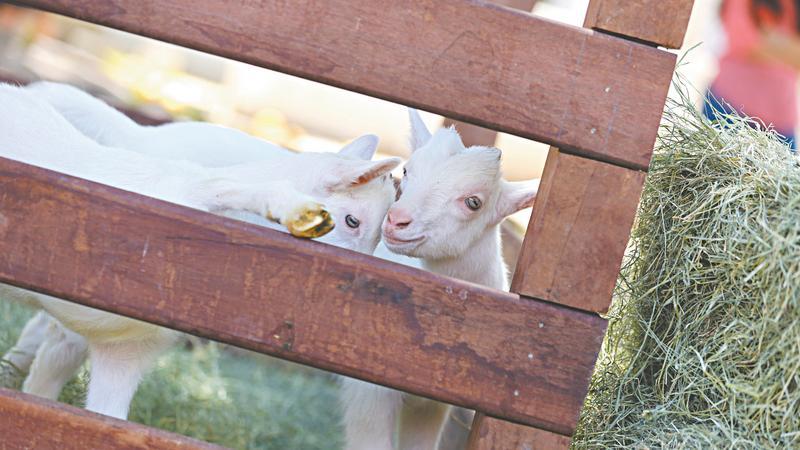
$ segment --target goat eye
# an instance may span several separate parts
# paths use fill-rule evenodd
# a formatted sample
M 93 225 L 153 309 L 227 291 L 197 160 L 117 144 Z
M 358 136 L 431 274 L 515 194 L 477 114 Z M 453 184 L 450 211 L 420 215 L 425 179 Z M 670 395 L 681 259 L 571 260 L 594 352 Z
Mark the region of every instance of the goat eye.
M 479 209 L 482 205 L 482 203 L 480 199 L 476 196 L 471 196 L 467 198 L 466 197 L 465 202 L 466 206 L 471 210 L 475 211 Z
M 345 220 L 347 226 L 354 229 L 359 227 L 360 223 L 360 221 L 356 218 L 351 215 L 346 215 Z
M 407 170 L 404 166 L 403 171 L 403 176 L 405 177 L 407 174 Z

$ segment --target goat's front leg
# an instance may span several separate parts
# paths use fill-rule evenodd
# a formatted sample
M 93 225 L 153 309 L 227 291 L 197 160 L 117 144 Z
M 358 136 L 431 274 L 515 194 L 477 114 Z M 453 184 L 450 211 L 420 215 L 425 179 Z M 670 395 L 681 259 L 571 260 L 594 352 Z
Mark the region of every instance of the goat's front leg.
M 12 369 L 22 374 L 27 373 L 42 342 L 46 339 L 48 328 L 52 319 L 46 312 L 40 311 L 26 323 L 16 343 L 2 358 L 6 362 L 10 365 Z
M 216 179 L 201 182 L 192 194 L 195 202 L 208 211 L 229 210 L 240 210 L 252 212 L 282 224 L 294 237 L 315 238 L 325 235 L 334 228 L 334 221 L 326 209 L 312 198 L 296 190 L 290 183 L 283 181 L 256 183 L 245 183 L 224 179 Z
M 88 390 L 86 406 L 88 410 L 126 420 L 132 398 L 140 382 L 143 375 L 151 366 L 155 360 L 172 342 L 173 338 L 165 338 L 140 341 L 101 343 L 89 343 L 91 365 L 90 380 Z
M 340 397 L 344 411 L 344 420 L 346 439 L 345 450 L 390 450 L 395 449 L 392 442 L 397 420 L 397 413 L 402 403 L 402 393 L 391 389 L 350 378 L 342 378 Z
M 74 375 L 86 359 L 87 353 L 87 343 L 83 337 L 67 329 L 57 321 L 51 317 L 47 330 L 45 339 L 40 346 L 23 386 L 24 392 L 51 399 L 57 399 L 63 387 Z
M 431 400 L 413 396 L 408 396 L 403 406 L 400 419 L 399 436 L 399 450 L 436 450 L 445 424 L 451 408 L 449 405 Z

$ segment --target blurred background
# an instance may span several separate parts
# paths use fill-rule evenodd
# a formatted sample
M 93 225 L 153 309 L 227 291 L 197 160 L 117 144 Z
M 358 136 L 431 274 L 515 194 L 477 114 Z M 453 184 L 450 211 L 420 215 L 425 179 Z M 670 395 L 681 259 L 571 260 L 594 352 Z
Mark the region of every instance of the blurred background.
M 50 14 L 0 4 L 0 81 L 25 82 L 44 79 L 71 83 L 101 97 L 147 123 L 189 119 L 208 121 L 236 128 L 297 151 L 333 151 L 357 135 L 372 133 L 381 137 L 380 154 L 407 157 L 408 116 L 404 106 L 176 46 Z M 321 372 L 190 337 L 185 345 L 163 356 L 137 392 L 130 419 L 236 448 L 292 449 L 339 449 L 342 441 L 334 378 Z M 719 17 L 720 0 L 696 0 L 683 50 L 675 51 L 681 55 L 691 48 L 681 72 L 697 89 L 695 95 L 698 106 L 717 69 L 716 60 L 726 44 Z M 495 144 L 502 149 L 505 177 L 517 181 L 541 176 L 548 145 L 501 133 Z M 589 0 L 539 0 L 531 12 L 550 20 L 581 26 Z M 0 352 L 7 351 L 32 311 L 0 300 Z M 66 388 L 61 400 L 81 406 L 88 374 L 85 370 Z M 19 388 L 23 375 L 3 366 L 1 385 Z M 530 209 L 512 217 L 518 239 L 529 218 Z M 430 127 L 438 127 L 444 118 L 424 112 L 424 119 Z

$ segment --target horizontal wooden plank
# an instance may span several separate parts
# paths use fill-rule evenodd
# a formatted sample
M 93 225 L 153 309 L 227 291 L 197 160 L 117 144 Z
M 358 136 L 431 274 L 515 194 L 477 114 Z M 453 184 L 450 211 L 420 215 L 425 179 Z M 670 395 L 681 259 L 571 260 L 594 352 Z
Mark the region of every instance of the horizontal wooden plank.
M 567 154 L 551 147 L 545 166 L 541 186 L 523 245 L 519 262 L 512 281 L 512 291 L 525 295 L 589 311 L 603 312 L 607 310 L 628 240 L 645 178 L 644 172 L 623 168 Z
M 547 431 L 520 425 L 478 414 L 473 423 L 467 448 L 469 450 L 507 450 L 511 449 L 524 450 L 550 450 L 569 449 L 571 441 L 569 437 Z
M 193 439 L 167 432 L 97 414 L 81 409 L 10 390 L 0 388 L 0 449 L 48 449 L 71 450 L 102 449 L 139 450 L 164 449 L 223 449 L 217 446 Z
M 669 48 L 677 49 L 682 46 L 693 6 L 695 0 L 591 0 L 587 12 L 584 27 L 596 29 L 623 35 Z
M 0 159 L 0 281 L 261 352 L 514 420 L 565 433 L 573 430 L 606 325 L 598 316 L 489 289 L 248 224 L 156 200 L 5 159 Z
M 47 10 L 189 47 L 442 114 L 460 120 L 556 145 L 566 151 L 626 166 L 647 169 L 676 55 L 601 33 L 544 20 L 527 13 L 474 0 L 334 0 L 324 1 L 174 0 L 169 2 L 157 0 L 22 0 L 15 3 Z

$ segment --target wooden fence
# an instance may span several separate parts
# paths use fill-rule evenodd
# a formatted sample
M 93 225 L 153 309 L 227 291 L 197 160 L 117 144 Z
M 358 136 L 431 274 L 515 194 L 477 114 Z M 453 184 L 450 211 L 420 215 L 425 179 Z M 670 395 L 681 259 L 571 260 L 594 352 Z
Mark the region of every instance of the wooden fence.
M 693 0 L 591 0 L 584 29 L 558 24 L 510 8 L 476 0 L 261 0 L 35 0 L 16 3 L 143 35 L 446 115 L 451 118 L 553 144 L 510 293 L 493 290 L 168 203 L 0 158 L 0 281 L 267 354 L 477 410 L 468 447 L 472 449 L 546 448 L 566 447 L 575 428 L 607 322 L 597 314 L 608 307 L 647 169 L 676 57 L 657 47 L 680 47 Z M 204 448 L 208 444 L 0 389 L 0 437 L 12 447 L 102 448 Z

